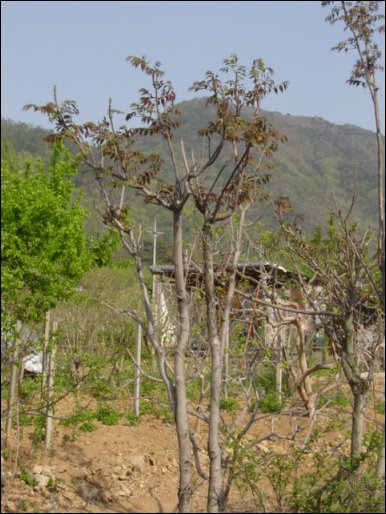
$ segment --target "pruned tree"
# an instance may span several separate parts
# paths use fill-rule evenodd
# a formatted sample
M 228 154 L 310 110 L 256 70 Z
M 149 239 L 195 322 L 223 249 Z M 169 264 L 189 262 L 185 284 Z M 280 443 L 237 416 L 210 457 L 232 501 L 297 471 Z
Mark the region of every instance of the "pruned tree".
M 321 6 L 332 6 L 331 11 L 326 21 L 332 24 L 343 22 L 345 31 L 348 31 L 350 35 L 347 39 L 340 42 L 332 50 L 343 51 L 355 50 L 357 57 L 354 63 L 350 77 L 347 81 L 349 85 L 365 87 L 369 91 L 374 110 L 374 116 L 376 132 L 378 173 L 378 241 L 377 245 L 378 265 L 380 269 L 382 278 L 382 288 L 381 307 L 384 315 L 385 311 L 385 184 L 384 151 L 382 140 L 379 100 L 379 86 L 377 82 L 377 72 L 383 69 L 380 63 L 382 54 L 375 35 L 384 33 L 385 29 L 383 23 L 384 15 L 380 13 L 380 3 L 376 1 L 357 1 L 353 2 L 343 1 L 338 2 L 330 1 L 323 1 Z M 380 478 L 385 479 L 385 436 L 383 436 L 383 445 L 380 451 L 377 468 L 377 473 Z
M 351 448 L 351 468 L 356 471 L 359 462 L 363 442 L 364 424 L 364 414 L 368 392 L 372 382 L 376 365 L 379 361 L 382 342 L 381 278 L 377 270 L 377 261 L 369 256 L 370 237 L 368 233 L 359 238 L 355 225 L 348 224 L 349 215 L 344 217 L 339 210 L 335 214 L 336 225 L 331 215 L 326 237 L 319 231 L 310 238 L 305 237 L 298 225 L 276 206 L 276 214 L 281 226 L 286 247 L 293 267 L 297 274 L 299 287 L 312 308 L 322 321 L 327 334 L 333 342 L 339 356 L 344 374 L 352 392 L 354 400 L 352 415 Z M 360 327 L 372 327 L 373 335 L 366 349 L 359 337 Z M 309 283 L 315 283 L 318 287 L 310 290 Z M 324 306 L 325 313 L 320 312 L 320 306 Z
M 153 67 L 146 58 L 129 56 L 128 61 L 136 68 L 140 68 L 150 81 L 150 87 L 140 89 L 140 99 L 126 116 L 126 121 L 142 123 L 138 128 L 116 127 L 114 117 L 119 111 L 113 110 L 110 99 L 108 115 L 99 123 L 76 124 L 73 117 L 79 113 L 74 101 L 66 101 L 59 105 L 55 93 L 53 102 L 43 106 L 25 106 L 45 113 L 55 125 L 56 133 L 51 140 L 67 139 L 77 146 L 97 182 L 106 207 L 104 222 L 120 234 L 122 244 L 134 260 L 146 318 L 131 308 L 124 309 L 126 313 L 142 326 L 157 356 L 159 372 L 167 391 L 169 403 L 175 415 L 180 465 L 178 507 L 180 512 L 191 512 L 193 453 L 198 473 L 209 479 L 208 512 L 219 512 L 225 509 L 231 482 L 224 479 L 225 457 L 220 442 L 220 396 L 226 337 L 235 286 L 236 266 L 240 253 L 246 207 L 261 198 L 260 188 L 270 179 L 265 172 L 272 167 L 270 160 L 280 141 L 285 140 L 260 112 L 260 103 L 268 93 L 285 91 L 287 83 L 276 85 L 272 77 L 273 71 L 260 59 L 254 60 L 249 71 L 239 64 L 236 55 L 226 59 L 221 70 L 226 80 L 212 72 L 207 72 L 205 80 L 194 83 L 192 89 L 209 93 L 207 105 L 213 108 L 215 118 L 200 133 L 208 151 L 199 161 L 194 154 L 188 159 L 184 141 L 176 142 L 176 131 L 179 125 L 178 110 L 175 105 L 176 96 L 172 84 L 163 78 L 164 73 L 158 61 Z M 206 311 L 207 338 L 211 356 L 210 411 L 206 420 L 209 425 L 208 453 L 210 463 L 209 478 L 200 468 L 197 444 L 189 425 L 186 386 L 185 356 L 190 338 L 190 322 L 189 303 L 186 284 L 187 270 L 184 264 L 182 217 L 189 200 L 202 218 L 201 241 Z M 177 315 L 176 342 L 173 349 L 174 363 L 170 368 L 167 358 L 168 353 L 158 335 L 155 315 L 145 281 L 141 256 L 140 232 L 130 219 L 131 196 L 140 195 L 145 201 L 168 210 L 173 218 L 173 258 Z M 226 277 L 226 299 L 220 317 L 218 310 L 219 302 L 215 286 L 214 239 L 213 231 L 215 226 L 230 219 L 236 211 L 240 211 L 240 220 L 229 255 Z M 140 151 L 138 144 L 145 138 L 152 138 L 167 147 L 169 162 L 163 162 L 158 153 Z M 241 438 L 250 426 L 250 420 L 240 433 Z

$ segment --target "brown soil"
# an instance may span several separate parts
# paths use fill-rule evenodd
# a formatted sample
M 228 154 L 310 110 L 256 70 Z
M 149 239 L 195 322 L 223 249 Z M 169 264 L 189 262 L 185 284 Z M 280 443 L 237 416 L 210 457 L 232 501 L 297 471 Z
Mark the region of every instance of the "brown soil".
M 104 512 L 108 513 L 131 512 L 176 512 L 178 481 L 178 457 L 175 427 L 160 420 L 148 416 L 143 418 L 139 425 L 132 426 L 122 418 L 117 426 L 107 426 L 95 420 L 98 429 L 90 433 L 77 430 L 74 438 L 74 428 L 55 425 L 54 449 L 49 451 L 40 446 L 32 445 L 29 435 L 33 427 L 21 427 L 20 444 L 16 445 L 16 437 L 10 442 L 7 459 L 2 459 L 2 471 L 5 475 L 4 502 L 4 512 L 56 512 L 71 513 Z M 261 443 L 256 450 L 267 457 L 273 452 L 285 453 L 302 444 L 310 428 L 310 421 L 305 417 L 296 416 L 294 410 L 292 414 L 276 414 L 262 415 L 254 424 L 248 437 L 261 436 L 274 432 L 275 436 Z M 314 451 L 329 451 L 332 457 L 339 451 L 347 452 L 349 444 L 341 429 L 328 432 L 315 447 Z M 370 407 L 367 412 L 368 426 L 381 425 L 384 416 L 374 412 L 374 402 L 383 398 L 383 383 L 378 380 L 369 403 Z M 248 493 L 241 495 L 235 490 L 230 497 L 230 510 L 236 512 L 257 512 Z M 193 511 L 206 513 L 206 483 L 196 475 Z M 27 485 L 21 478 L 21 470 L 53 478 L 48 485 Z M 336 411 L 326 409 L 319 416 L 312 427 L 325 428 L 336 416 Z M 276 511 L 275 499 L 266 479 L 260 484 L 266 496 L 266 510 L 272 512 Z M 61 402 L 56 411 L 58 416 L 67 414 L 73 410 L 74 400 L 67 398 Z M 303 462 L 303 470 L 312 469 L 312 453 Z M 350 426 L 349 413 L 339 415 Z M 88 408 L 94 406 L 84 398 L 81 403 Z M 207 470 L 207 460 L 203 451 L 203 467 Z M 202 440 L 205 449 L 205 433 Z

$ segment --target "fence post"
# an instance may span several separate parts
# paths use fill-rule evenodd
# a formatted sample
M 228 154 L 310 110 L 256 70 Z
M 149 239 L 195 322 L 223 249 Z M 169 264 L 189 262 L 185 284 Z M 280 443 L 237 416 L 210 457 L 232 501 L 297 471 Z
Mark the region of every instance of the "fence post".
M 137 323 L 136 340 L 135 368 L 134 371 L 134 400 L 133 409 L 134 415 L 139 416 L 140 387 L 140 377 L 141 355 L 142 329 L 141 324 Z
M 55 362 L 57 346 L 53 336 L 52 341 L 51 349 L 47 356 L 46 364 L 47 366 L 47 370 L 46 385 L 47 389 L 46 418 L 46 424 L 45 445 L 47 449 L 51 449 L 52 445 L 53 422 L 54 408 L 52 403 L 53 395 L 53 389 L 55 369 Z M 52 324 L 52 335 L 54 336 L 57 331 L 58 324 L 55 320 Z
M 41 396 L 42 401 L 44 398 L 44 393 L 46 389 L 48 370 L 48 358 L 47 351 L 49 343 L 50 335 L 50 310 L 46 311 L 45 323 L 44 340 L 43 345 L 42 368 Z

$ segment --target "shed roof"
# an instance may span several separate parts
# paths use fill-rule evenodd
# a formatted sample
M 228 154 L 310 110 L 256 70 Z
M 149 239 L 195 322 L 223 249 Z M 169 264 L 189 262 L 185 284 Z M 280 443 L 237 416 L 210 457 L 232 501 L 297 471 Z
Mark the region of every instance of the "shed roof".
M 259 280 L 264 274 L 268 280 L 274 277 L 279 285 L 293 276 L 293 273 L 287 270 L 282 266 L 267 262 L 251 262 L 247 263 L 237 263 L 237 280 L 246 279 L 252 281 Z M 152 275 L 158 275 L 165 278 L 174 279 L 174 264 L 168 265 L 150 266 L 149 269 Z M 187 274 L 187 282 L 191 285 L 203 280 L 203 265 L 190 265 Z M 215 265 L 215 285 L 225 285 L 226 274 L 230 272 L 232 268 L 231 266 Z

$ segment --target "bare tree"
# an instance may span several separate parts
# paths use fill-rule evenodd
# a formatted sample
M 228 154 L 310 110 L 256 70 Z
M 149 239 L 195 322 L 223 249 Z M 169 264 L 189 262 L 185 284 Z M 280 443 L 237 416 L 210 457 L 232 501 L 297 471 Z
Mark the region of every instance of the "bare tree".
M 351 389 L 354 399 L 352 418 L 351 451 L 351 464 L 354 471 L 357 467 L 360 456 L 364 426 L 364 412 L 368 392 L 373 379 L 374 370 L 379 356 L 379 350 L 382 344 L 382 332 L 381 293 L 380 280 L 374 281 L 374 268 L 377 263 L 368 256 L 369 235 L 365 234 L 362 238 L 358 238 L 354 226 L 349 225 L 348 216 L 343 217 L 340 211 L 336 213 L 337 227 L 334 222 L 334 217 L 330 218 L 328 233 L 324 239 L 320 233 L 308 239 L 302 235 L 300 228 L 289 220 L 276 204 L 276 214 L 282 226 L 285 243 L 293 266 L 297 273 L 299 287 L 312 307 L 321 317 L 326 331 L 334 343 L 341 360 L 342 367 L 347 381 Z M 362 326 L 372 327 L 374 337 L 364 353 L 363 344 L 359 339 L 359 328 Z M 316 296 L 310 293 L 305 276 L 320 286 Z M 318 307 L 322 304 L 327 307 L 328 313 L 318 313 Z

